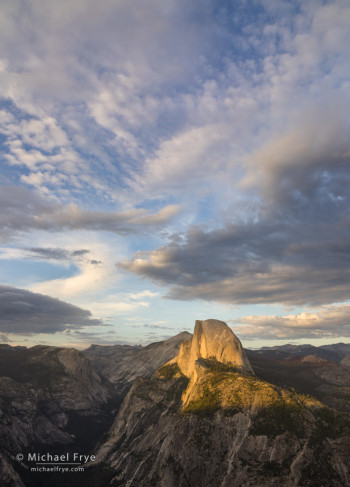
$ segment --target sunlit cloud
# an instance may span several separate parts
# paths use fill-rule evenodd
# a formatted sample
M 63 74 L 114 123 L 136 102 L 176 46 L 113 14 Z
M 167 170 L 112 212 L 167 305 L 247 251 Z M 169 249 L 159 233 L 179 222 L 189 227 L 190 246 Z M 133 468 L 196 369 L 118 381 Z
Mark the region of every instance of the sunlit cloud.
M 295 338 L 325 338 L 350 337 L 350 305 L 334 305 L 332 306 L 326 306 L 310 311 L 303 312 L 298 314 L 283 315 L 279 316 L 274 315 L 268 316 L 245 316 L 232 321 L 241 337 L 250 338 L 278 338 L 282 339 Z

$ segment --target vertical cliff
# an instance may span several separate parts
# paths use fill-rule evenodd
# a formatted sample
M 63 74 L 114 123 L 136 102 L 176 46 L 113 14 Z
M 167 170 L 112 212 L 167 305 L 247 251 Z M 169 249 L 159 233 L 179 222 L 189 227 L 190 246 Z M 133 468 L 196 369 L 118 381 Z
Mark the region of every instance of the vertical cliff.
M 204 321 L 196 320 L 195 327 L 193 335 L 190 339 L 183 342 L 180 348 L 178 356 L 172 362 L 177 362 L 179 367 L 184 375 L 191 377 L 195 369 L 195 363 L 200 358 L 213 358 L 220 362 L 232 364 L 244 372 L 254 374 L 248 359 L 239 340 L 226 323 L 213 319 L 209 319 Z

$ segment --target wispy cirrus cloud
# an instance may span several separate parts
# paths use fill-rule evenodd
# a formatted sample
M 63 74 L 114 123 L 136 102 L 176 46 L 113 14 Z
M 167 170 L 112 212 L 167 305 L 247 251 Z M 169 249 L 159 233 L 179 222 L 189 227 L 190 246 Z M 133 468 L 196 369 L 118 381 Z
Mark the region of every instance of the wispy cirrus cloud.
M 142 232 L 165 224 L 178 214 L 181 209 L 176 205 L 169 205 L 162 208 L 157 213 L 152 213 L 142 208 L 116 212 L 94 211 L 81 209 L 75 204 L 63 205 L 57 202 L 40 197 L 23 188 L 3 186 L 1 189 L 0 202 L 2 209 L 2 213 L 0 217 L 1 229 L 1 235 L 4 239 L 13 237 L 17 232 L 24 232 L 35 229 L 51 232 L 59 232 L 65 230 L 81 230 L 102 231 L 123 234 Z

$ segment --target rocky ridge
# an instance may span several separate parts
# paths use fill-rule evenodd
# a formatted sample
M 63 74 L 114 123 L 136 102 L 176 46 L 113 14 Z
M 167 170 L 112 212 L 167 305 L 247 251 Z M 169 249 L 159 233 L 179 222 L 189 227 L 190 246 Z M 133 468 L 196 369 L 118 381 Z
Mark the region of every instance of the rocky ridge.
M 126 392 L 136 378 L 140 376 L 145 377 L 152 376 L 159 367 L 177 355 L 182 342 L 192 336 L 187 332 L 182 332 L 173 337 L 163 341 L 153 343 L 145 347 L 124 345 L 106 346 L 92 345 L 83 352 L 89 359 L 97 371 L 107 378 L 111 382 L 115 385 L 119 393 Z
M 310 394 L 314 396 L 328 406 L 350 414 L 350 373 L 349 368 L 346 364 L 346 358 L 335 362 L 321 357 L 317 355 L 308 355 L 303 356 L 287 355 L 282 358 L 271 357 L 270 354 L 266 355 L 255 351 L 247 350 L 247 354 L 256 373 L 259 377 L 282 387 L 294 388 L 300 392 Z
M 227 332 L 226 323 L 209 320 L 196 323 L 193 338 L 182 345 L 177 357 L 160 368 L 155 379 L 138 379 L 126 397 L 106 440 L 99 447 L 97 455 L 100 471 L 109 472 L 106 485 L 135 487 L 156 485 L 161 487 L 190 486 L 203 487 L 209 485 L 213 487 L 266 486 L 314 486 L 341 487 L 349 485 L 350 469 L 347 450 L 350 446 L 349 421 L 343 416 L 328 408 L 314 398 L 273 385 L 254 376 L 250 364 L 233 333 Z M 226 339 L 221 343 L 215 343 L 221 335 Z

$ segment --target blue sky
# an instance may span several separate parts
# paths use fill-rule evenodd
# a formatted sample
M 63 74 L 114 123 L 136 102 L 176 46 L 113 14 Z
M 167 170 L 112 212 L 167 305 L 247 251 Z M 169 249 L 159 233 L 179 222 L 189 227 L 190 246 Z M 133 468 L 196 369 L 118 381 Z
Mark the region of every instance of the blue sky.
M 247 347 L 288 342 L 328 343 L 349 340 L 350 235 L 349 230 L 350 139 L 349 134 L 350 8 L 347 1 L 240 0 L 236 1 L 122 0 L 29 1 L 13 0 L 0 5 L 0 145 L 1 149 L 0 230 L 0 339 L 5 343 L 30 345 L 40 343 L 84 347 L 91 343 L 147 343 L 193 328 L 194 319 L 218 318 L 228 322 Z

